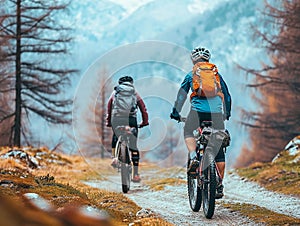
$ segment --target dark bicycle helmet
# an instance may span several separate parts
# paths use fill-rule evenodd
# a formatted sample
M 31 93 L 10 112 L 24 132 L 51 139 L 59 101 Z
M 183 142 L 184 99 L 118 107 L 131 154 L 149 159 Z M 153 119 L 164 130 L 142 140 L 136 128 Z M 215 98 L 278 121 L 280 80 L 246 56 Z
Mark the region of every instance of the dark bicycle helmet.
M 120 78 L 119 79 L 118 83 L 121 84 L 124 82 L 128 82 L 133 83 L 133 78 L 130 76 L 123 76 Z
M 211 56 L 210 51 L 203 47 L 195 47 L 191 52 L 191 59 L 194 61 L 198 61 L 196 60 L 203 59 L 209 61 Z

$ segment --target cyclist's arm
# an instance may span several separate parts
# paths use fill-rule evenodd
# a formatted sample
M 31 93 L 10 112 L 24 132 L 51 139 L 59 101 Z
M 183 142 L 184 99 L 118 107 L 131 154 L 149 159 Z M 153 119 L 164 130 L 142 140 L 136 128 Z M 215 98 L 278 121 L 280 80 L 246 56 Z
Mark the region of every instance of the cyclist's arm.
M 181 111 L 184 104 L 186 100 L 188 92 L 189 92 L 191 84 L 191 71 L 190 73 L 186 75 L 182 83 L 181 84 L 179 91 L 178 91 L 176 100 L 174 106 L 179 113 Z
M 107 126 L 111 126 L 111 118 L 112 104 L 114 96 L 114 92 L 113 92 L 110 97 L 107 104 L 107 111 L 106 120 L 106 124 Z
M 231 101 L 232 103 L 230 92 L 229 94 L 229 90 L 226 83 L 220 74 L 219 74 L 221 86 L 222 92 L 224 96 L 224 110 L 227 120 L 228 120 L 231 115 Z
M 142 117 L 142 121 L 141 125 L 144 126 L 148 125 L 149 124 L 148 119 L 148 114 L 145 104 L 143 100 L 140 96 L 141 95 L 137 94 L 137 105 L 140 110 Z

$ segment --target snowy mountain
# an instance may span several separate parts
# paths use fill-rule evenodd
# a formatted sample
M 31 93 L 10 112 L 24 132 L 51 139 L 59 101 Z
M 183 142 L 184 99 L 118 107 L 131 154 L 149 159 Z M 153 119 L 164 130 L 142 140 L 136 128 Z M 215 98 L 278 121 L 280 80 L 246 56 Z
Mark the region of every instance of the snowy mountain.
M 86 74 L 102 66 L 97 65 L 103 58 L 109 56 L 106 65 L 111 72 L 112 77 L 115 81 L 121 73 L 131 73 L 135 79 L 143 79 L 150 76 L 159 76 L 168 80 L 176 90 L 190 65 L 188 51 L 195 46 L 203 45 L 212 51 L 212 61 L 218 65 L 220 72 L 228 84 L 233 100 L 232 121 L 226 124 L 232 132 L 233 140 L 232 147 L 237 153 L 247 134 L 240 130 L 237 121 L 241 121 L 238 109 L 239 107 L 250 108 L 256 108 L 249 94 L 245 89 L 245 77 L 240 75 L 241 73 L 236 70 L 236 62 L 246 67 L 257 67 L 265 55 L 264 50 L 260 49 L 252 38 L 251 25 L 260 26 L 259 18 L 260 14 L 259 9 L 263 8 L 263 1 L 251 0 L 246 1 L 234 0 L 229 1 L 219 0 L 213 0 L 208 3 L 204 3 L 200 0 L 160 0 L 126 1 L 106 0 L 96 1 L 90 0 L 82 1 L 76 0 L 72 2 L 70 13 L 73 20 L 69 22 L 74 24 L 76 38 L 73 53 L 74 61 L 81 71 L 81 79 L 77 85 L 77 92 L 84 82 L 85 94 L 81 93 L 75 93 L 75 97 L 87 95 L 91 88 L 93 79 L 85 79 Z M 117 68 L 115 61 L 127 60 L 128 53 L 128 58 L 141 57 L 151 54 L 162 54 L 162 62 L 151 62 L 135 59 L 134 63 Z M 164 56 L 167 62 L 172 61 L 166 58 L 176 58 L 177 55 L 170 56 L 167 48 L 173 45 L 179 49 L 181 54 L 177 57 L 184 57 L 181 68 L 175 68 L 165 63 Z M 124 46 L 150 40 L 158 42 L 166 42 L 166 45 L 158 45 L 160 49 L 151 52 L 152 45 L 148 48 L 130 48 L 123 54 Z M 157 102 L 153 104 L 153 97 L 148 97 L 150 116 L 164 117 L 170 113 L 160 111 L 157 107 Z M 171 96 L 159 104 L 165 104 L 171 109 L 177 90 Z M 83 99 L 86 105 L 86 96 Z
M 257 9 L 261 7 L 262 2 L 253 0 L 245 1 L 234 0 L 230 1 L 224 1 L 216 0 L 209 4 L 203 4 L 199 1 L 192 0 L 186 1 L 175 0 L 155 1 L 146 1 L 133 11 L 129 9 L 130 13 L 121 5 L 114 3 L 118 1 L 96 1 L 88 0 L 86 1 L 73 1 L 71 11 L 76 32 L 76 51 L 74 52 L 77 57 L 78 63 L 86 67 L 91 64 L 94 60 L 112 49 L 125 44 L 148 40 L 157 40 L 171 42 L 190 49 L 195 46 L 200 45 L 207 46 L 212 52 L 212 59 L 227 69 L 231 66 L 227 64 L 237 61 L 248 62 L 247 58 L 253 56 L 258 51 L 251 39 L 250 23 L 257 24 L 257 20 L 259 13 Z

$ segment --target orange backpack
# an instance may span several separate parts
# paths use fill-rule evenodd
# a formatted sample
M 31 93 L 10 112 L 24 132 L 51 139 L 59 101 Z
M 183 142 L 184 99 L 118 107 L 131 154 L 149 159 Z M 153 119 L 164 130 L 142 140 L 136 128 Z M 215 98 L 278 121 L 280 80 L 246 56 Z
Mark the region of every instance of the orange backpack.
M 223 95 L 221 89 L 220 79 L 216 65 L 208 62 L 199 62 L 194 65 L 192 72 L 193 80 L 193 91 L 190 97 L 198 96 L 201 97 L 214 97 L 218 95 L 219 96 L 223 99 Z

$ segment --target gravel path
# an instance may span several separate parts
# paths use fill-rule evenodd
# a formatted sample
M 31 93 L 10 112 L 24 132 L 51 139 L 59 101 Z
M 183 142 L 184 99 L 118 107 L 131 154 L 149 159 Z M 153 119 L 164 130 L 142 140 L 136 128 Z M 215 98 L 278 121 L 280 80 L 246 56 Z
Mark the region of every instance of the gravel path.
M 261 187 L 255 183 L 249 181 L 245 181 L 241 179 L 238 175 L 234 174 L 229 174 L 231 175 L 226 175 L 225 186 L 226 189 L 225 192 L 226 195 L 223 200 L 229 202 L 233 202 L 246 203 L 260 206 L 268 209 L 272 211 L 290 216 L 292 216 L 296 218 L 300 218 L 300 199 L 295 197 L 290 196 L 271 192 Z
M 233 173 L 234 174 L 227 174 L 224 181 L 225 191 L 225 195 L 223 199 L 216 201 L 216 206 L 215 213 L 212 219 L 206 219 L 201 208 L 199 212 L 194 212 L 190 209 L 187 194 L 187 185 L 170 186 L 166 186 L 164 190 L 160 191 L 156 191 L 150 190 L 147 186 L 142 183 L 135 184 L 131 183 L 131 190 L 125 195 L 138 204 L 141 208 L 148 209 L 158 214 L 163 218 L 177 226 L 202 225 L 258 225 L 246 217 L 223 207 L 219 202 L 242 203 L 247 203 L 257 205 L 279 213 L 284 214 L 298 218 L 300 218 L 300 199 L 293 197 L 275 193 L 268 191 L 265 189 L 252 182 L 243 180 L 240 177 Z M 95 181 L 86 183 L 91 186 L 112 191 L 121 192 L 120 177 L 119 173 L 114 175 L 108 176 L 106 181 Z M 152 171 L 144 172 L 142 170 L 142 174 L 146 179 L 157 178 L 157 173 Z M 181 178 L 185 178 L 184 174 L 176 176 Z

